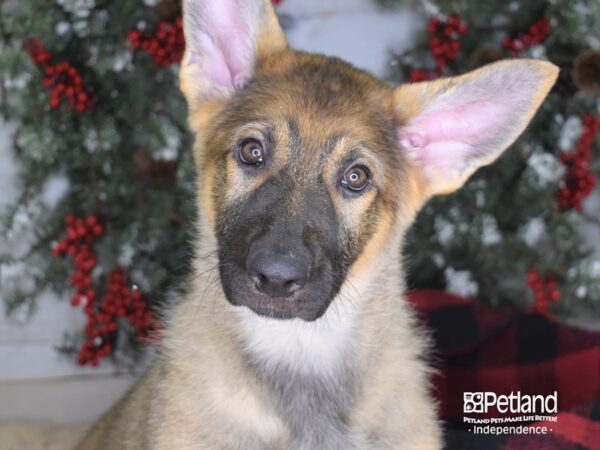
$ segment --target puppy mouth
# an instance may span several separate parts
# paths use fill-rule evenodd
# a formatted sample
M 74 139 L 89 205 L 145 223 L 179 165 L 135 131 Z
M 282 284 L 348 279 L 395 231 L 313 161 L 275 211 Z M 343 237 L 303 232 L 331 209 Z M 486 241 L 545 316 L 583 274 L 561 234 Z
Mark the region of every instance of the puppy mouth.
M 249 282 L 242 292 L 238 292 L 227 299 L 233 304 L 237 306 L 246 307 L 258 315 L 268 318 L 285 320 L 299 318 L 308 321 L 316 320 L 320 315 L 317 307 L 317 303 L 323 303 L 324 299 L 320 302 L 309 301 L 301 292 L 295 293 L 288 297 L 271 297 L 260 292 L 254 287 Z
M 282 320 L 299 319 L 310 322 L 320 318 L 328 307 L 331 301 L 330 297 L 324 293 L 331 289 L 321 289 L 317 286 L 308 286 L 286 297 L 273 297 L 261 292 L 252 284 L 251 280 L 244 279 L 239 275 L 231 277 L 232 273 L 220 278 L 227 301 L 231 304 L 238 307 L 247 307 L 254 313 L 262 317 Z
M 290 319 L 298 317 L 299 304 L 297 300 L 290 298 L 274 298 L 256 293 L 252 293 L 249 301 L 244 302 L 243 306 L 247 307 L 257 314 L 264 317 L 279 319 Z

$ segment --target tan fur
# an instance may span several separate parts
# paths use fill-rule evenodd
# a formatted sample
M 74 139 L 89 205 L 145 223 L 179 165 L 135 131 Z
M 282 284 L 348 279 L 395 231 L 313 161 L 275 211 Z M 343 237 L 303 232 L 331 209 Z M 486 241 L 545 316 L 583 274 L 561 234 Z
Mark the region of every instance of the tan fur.
M 367 233 L 362 223 L 370 208 L 377 204 L 376 221 L 364 246 L 349 270 L 340 291 L 323 317 L 309 324 L 296 319 L 285 323 L 260 319 L 244 307 L 233 307 L 226 299 L 219 280 L 216 230 L 218 209 L 234 199 L 244 198 L 266 181 L 267 175 L 250 178 L 225 158 L 226 177 L 218 171 L 230 138 L 240 133 L 261 132 L 259 123 L 232 130 L 222 119 L 230 98 L 221 92 L 207 99 L 205 79 L 196 79 L 197 69 L 187 60 L 181 68 L 181 86 L 190 106 L 190 125 L 197 134 L 195 154 L 200 177 L 198 200 L 200 210 L 196 260 L 187 295 L 170 313 L 160 358 L 129 395 L 100 421 L 80 446 L 79 450 L 172 450 L 317 450 L 292 446 L 291 431 L 276 407 L 277 402 L 262 376 L 249 368 L 248 355 L 292 366 L 297 371 L 326 379 L 337 376 L 335 359 L 343 352 L 362 381 L 356 398 L 345 420 L 349 434 L 345 450 L 438 449 L 442 447 L 441 431 L 429 385 L 430 370 L 423 360 L 429 342 L 402 297 L 403 277 L 399 254 L 404 233 L 423 203 L 434 193 L 419 167 L 399 154 L 398 172 L 392 177 L 377 150 L 366 151 L 377 177 L 379 195 L 368 193 L 351 203 L 330 187 L 330 196 L 344 228 Z M 382 113 L 396 118 L 399 125 L 409 122 L 431 98 L 478 74 L 471 74 L 426 85 L 409 85 L 394 89 L 349 66 L 340 66 L 346 80 L 350 80 L 355 89 L 347 93 L 338 79 L 323 85 L 324 95 L 345 95 L 348 100 L 332 112 L 305 101 L 303 88 L 285 80 L 290 71 L 329 63 L 327 58 L 289 51 L 272 9 L 266 2 L 261 3 L 263 24 L 256 43 L 257 54 L 256 75 L 274 77 L 270 95 L 259 100 L 274 127 L 279 149 L 274 164 L 280 168 L 295 156 L 302 158 L 292 177 L 314 177 L 317 156 L 330 135 L 344 134 L 325 163 L 324 178 L 333 177 L 348 151 L 365 143 L 379 142 L 381 130 L 372 121 L 368 108 L 380 104 Z M 272 337 L 307 349 L 297 354 L 307 362 L 286 359 L 286 354 L 269 355 L 252 339 L 273 328 L 286 334 Z M 544 81 L 531 99 L 531 109 L 513 135 L 505 137 L 507 146 L 525 126 L 554 81 L 556 69 L 545 63 L 528 63 L 544 73 Z M 291 138 L 285 120 L 292 114 L 306 145 L 302 155 L 294 155 L 285 143 Z M 290 199 L 289 214 L 293 215 L 302 198 Z M 325 337 L 330 333 L 340 338 L 339 349 Z M 312 341 L 321 342 L 322 347 L 310 347 Z M 319 360 L 324 355 L 333 362 Z

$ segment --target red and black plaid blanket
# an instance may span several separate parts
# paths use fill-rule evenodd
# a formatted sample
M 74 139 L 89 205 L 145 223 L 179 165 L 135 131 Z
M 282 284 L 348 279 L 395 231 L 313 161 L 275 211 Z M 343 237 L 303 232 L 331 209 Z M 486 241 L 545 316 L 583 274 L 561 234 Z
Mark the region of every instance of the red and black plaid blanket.
M 409 298 L 434 336 L 438 371 L 435 382 L 436 392 L 440 401 L 442 416 L 446 423 L 446 449 L 529 450 L 533 449 L 600 450 L 600 332 L 592 332 L 568 327 L 540 314 L 517 314 L 488 307 L 470 300 L 433 290 L 423 290 L 410 293 Z M 463 392 L 483 392 L 505 395 L 518 391 L 530 395 L 548 395 L 557 392 L 558 408 L 556 423 L 542 423 L 552 430 L 545 434 L 516 434 L 498 435 L 473 433 L 471 424 L 463 422 Z M 480 417 L 495 417 L 491 412 Z M 537 424 L 529 421 L 528 426 Z

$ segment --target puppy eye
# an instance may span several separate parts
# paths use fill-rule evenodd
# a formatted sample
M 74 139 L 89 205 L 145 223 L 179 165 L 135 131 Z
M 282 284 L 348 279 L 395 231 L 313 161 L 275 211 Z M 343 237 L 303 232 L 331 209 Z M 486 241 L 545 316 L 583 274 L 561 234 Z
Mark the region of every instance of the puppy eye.
M 360 192 L 364 190 L 369 184 L 370 180 L 370 174 L 368 170 L 365 166 L 360 165 L 356 165 L 348 169 L 345 173 L 341 181 L 342 186 L 347 189 L 354 192 Z
M 244 141 L 241 145 L 238 150 L 238 157 L 241 162 L 246 165 L 260 167 L 264 165 L 264 151 L 262 146 L 260 142 L 253 139 L 249 139 Z

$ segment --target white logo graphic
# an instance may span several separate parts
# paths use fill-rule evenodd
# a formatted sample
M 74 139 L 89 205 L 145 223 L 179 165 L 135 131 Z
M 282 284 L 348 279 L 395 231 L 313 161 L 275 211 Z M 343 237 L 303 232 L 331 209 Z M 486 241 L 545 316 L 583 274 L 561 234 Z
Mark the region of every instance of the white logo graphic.
M 484 393 L 480 392 L 463 392 L 463 409 L 464 413 L 484 413 Z
M 473 426 L 468 430 L 476 434 L 546 434 L 553 430 L 540 422 L 548 422 L 553 423 L 557 422 L 558 398 L 557 391 L 549 395 L 531 395 L 523 394 L 519 391 L 513 392 L 507 395 L 499 395 L 493 392 L 463 392 L 463 422 Z M 508 416 L 502 417 L 505 413 Z M 477 416 L 486 414 L 482 417 Z
M 556 414 L 558 407 L 558 398 L 557 391 L 549 395 L 528 395 L 518 391 L 512 392 L 508 395 L 499 395 L 493 392 L 463 392 L 463 413 L 486 413 L 494 406 L 499 413 L 507 413 L 528 414 L 532 413 L 549 414 Z

